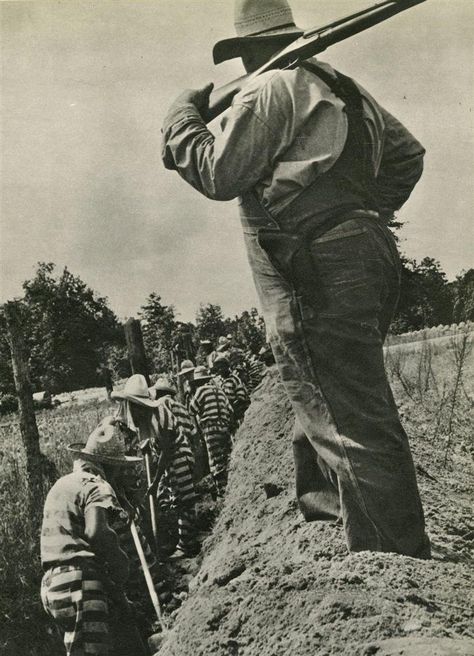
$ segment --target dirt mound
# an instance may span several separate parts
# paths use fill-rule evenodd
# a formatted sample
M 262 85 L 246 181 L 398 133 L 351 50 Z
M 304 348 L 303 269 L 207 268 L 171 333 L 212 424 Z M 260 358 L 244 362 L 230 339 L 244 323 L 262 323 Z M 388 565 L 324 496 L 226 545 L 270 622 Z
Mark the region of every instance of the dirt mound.
M 202 565 L 190 584 L 190 595 L 177 613 L 174 625 L 159 652 L 160 656 L 329 656 L 396 656 L 455 656 L 474 654 L 472 608 L 467 597 L 473 586 L 471 545 L 474 534 L 470 516 L 470 482 L 463 470 L 468 458 L 458 454 L 453 462 L 457 473 L 438 467 L 428 447 L 418 440 L 413 444 L 429 531 L 435 547 L 435 559 L 422 561 L 393 554 L 360 553 L 348 555 L 343 542 L 342 527 L 333 523 L 305 523 L 298 512 L 293 485 L 293 469 L 290 442 L 294 418 L 276 372 L 271 370 L 255 394 L 244 425 L 236 437 L 227 497 L 213 533 L 207 540 Z

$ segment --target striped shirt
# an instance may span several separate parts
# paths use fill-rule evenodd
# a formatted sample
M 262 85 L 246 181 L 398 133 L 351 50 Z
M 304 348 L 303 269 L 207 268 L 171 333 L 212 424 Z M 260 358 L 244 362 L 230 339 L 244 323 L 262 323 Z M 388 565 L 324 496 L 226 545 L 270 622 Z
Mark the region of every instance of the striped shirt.
M 190 411 L 199 421 L 203 425 L 221 426 L 225 428 L 229 427 L 233 419 L 233 412 L 232 407 L 225 393 L 214 384 L 205 384 L 198 388 L 190 404 Z
M 46 569 L 54 564 L 61 563 L 67 564 L 74 558 L 94 559 L 96 555 L 85 537 L 85 516 L 90 508 L 99 507 L 116 511 L 120 510 L 120 505 L 113 489 L 105 479 L 100 466 L 78 460 L 74 464 L 73 472 L 62 477 L 55 483 L 49 492 L 45 502 L 41 538 L 41 557 L 42 565 Z
M 186 407 L 170 395 L 167 395 L 160 398 L 161 403 L 173 416 L 177 425 L 180 437 L 180 441 L 184 439 L 187 444 L 192 444 L 197 434 L 197 429 Z
M 251 390 L 255 389 L 261 381 L 264 375 L 265 365 L 253 355 L 249 360 L 249 379 L 250 377 L 249 385 Z
M 172 451 L 168 454 L 171 459 L 183 444 L 183 439 L 180 434 L 178 423 L 176 418 L 165 404 L 161 403 L 154 409 L 151 425 L 153 429 L 152 444 L 154 452 L 158 458 L 163 449 L 163 445 L 160 441 L 160 434 L 165 431 L 171 436 L 171 447 Z
M 250 400 L 246 389 L 242 382 L 236 373 L 231 373 L 229 376 L 225 377 L 219 375 L 214 378 L 214 380 L 217 386 L 224 391 L 236 415 L 238 415 L 240 409 L 244 407 L 246 409 L 250 403 Z
M 240 407 L 245 406 L 246 409 L 250 403 L 249 395 L 246 387 L 242 381 L 239 377 L 236 372 L 232 372 L 227 380 L 232 379 L 234 386 L 236 398 L 237 402 Z

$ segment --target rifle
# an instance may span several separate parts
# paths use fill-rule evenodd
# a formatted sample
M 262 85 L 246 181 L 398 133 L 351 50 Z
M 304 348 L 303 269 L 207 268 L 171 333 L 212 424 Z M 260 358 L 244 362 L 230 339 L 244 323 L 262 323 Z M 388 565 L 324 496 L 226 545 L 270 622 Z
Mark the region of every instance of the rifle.
M 326 25 L 308 30 L 300 37 L 278 53 L 255 72 L 243 76 L 213 91 L 210 97 L 209 110 L 206 117 L 207 122 L 210 122 L 230 106 L 233 98 L 243 87 L 250 80 L 264 72 L 278 68 L 294 68 L 303 60 L 322 52 L 329 47 L 365 30 L 405 10 L 424 2 L 426 0 L 386 0 L 373 6 L 341 18 Z

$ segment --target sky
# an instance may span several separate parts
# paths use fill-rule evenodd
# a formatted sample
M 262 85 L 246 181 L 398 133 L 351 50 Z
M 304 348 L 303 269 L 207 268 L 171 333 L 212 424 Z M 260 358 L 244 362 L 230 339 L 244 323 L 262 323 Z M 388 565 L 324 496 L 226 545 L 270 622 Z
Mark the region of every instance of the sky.
M 228 316 L 258 304 L 241 237 L 236 200 L 224 203 L 206 200 L 161 164 L 161 126 L 169 104 L 185 88 L 197 88 L 212 80 L 218 86 L 244 73 L 238 60 L 214 67 L 211 54 L 214 42 L 233 35 L 233 0 L 76 0 L 0 2 L 2 40 L 0 278 L 0 302 L 21 295 L 21 283 L 33 275 L 37 261 L 55 262 L 59 269 L 66 266 L 109 301 L 111 308 L 122 318 L 135 315 L 151 291 L 160 294 L 164 303 L 173 304 L 180 320 L 193 320 L 200 302 L 219 303 Z M 402 252 L 419 260 L 427 255 L 438 259 L 450 279 L 474 265 L 472 208 L 474 199 L 473 60 L 473 0 L 429 0 L 324 52 L 320 57 L 360 82 L 423 143 L 427 151 L 424 176 L 398 217 L 406 223 L 400 235 Z M 357 0 L 290 0 L 296 23 L 307 30 L 374 3 Z

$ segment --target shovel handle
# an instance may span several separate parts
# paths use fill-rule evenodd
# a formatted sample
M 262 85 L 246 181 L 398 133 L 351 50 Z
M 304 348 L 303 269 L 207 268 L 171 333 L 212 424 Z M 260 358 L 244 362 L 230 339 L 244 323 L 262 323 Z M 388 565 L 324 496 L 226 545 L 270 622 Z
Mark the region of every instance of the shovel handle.
M 154 542 L 155 552 L 156 552 L 158 545 L 158 533 L 156 513 L 155 502 L 153 494 L 149 494 L 148 498 L 150 513 L 150 518 Z M 147 483 L 148 487 L 150 487 L 152 483 L 152 479 L 151 466 L 150 456 L 149 452 L 145 452 L 145 464 Z
M 131 533 L 134 541 L 135 546 L 142 568 L 149 593 L 158 621 L 164 633 L 166 627 L 164 623 L 159 598 L 155 589 L 153 581 L 140 540 L 135 522 L 132 519 L 130 526 Z

